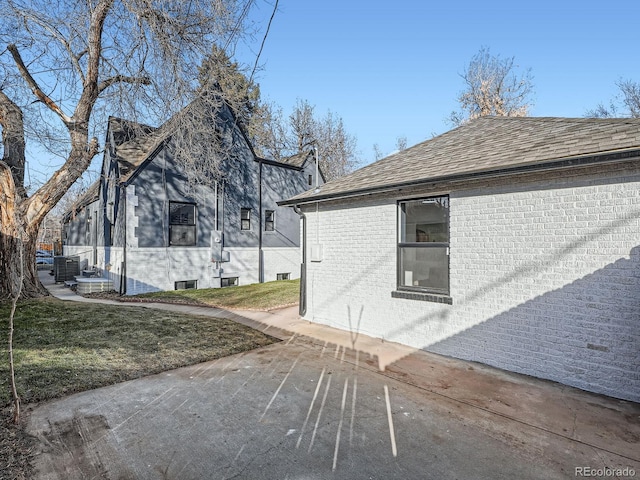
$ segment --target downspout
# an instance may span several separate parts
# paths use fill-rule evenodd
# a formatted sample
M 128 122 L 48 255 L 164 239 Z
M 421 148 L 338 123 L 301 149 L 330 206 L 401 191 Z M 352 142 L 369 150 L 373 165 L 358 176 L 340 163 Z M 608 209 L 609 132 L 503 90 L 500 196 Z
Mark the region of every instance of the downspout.
M 318 146 L 316 145 L 314 146 L 315 154 L 315 192 L 318 193 L 319 191 L 319 157 Z
M 302 254 L 302 258 L 300 276 L 299 310 L 299 316 L 305 316 L 307 308 L 306 299 L 306 258 L 306 217 L 298 205 L 294 205 L 293 208 L 296 213 L 300 216 L 302 223 L 302 243 L 301 247 Z
M 259 160 L 259 213 L 258 211 L 259 218 L 258 224 L 259 228 L 259 244 L 258 259 L 259 263 L 258 274 L 258 279 L 259 283 L 264 283 L 264 263 L 262 245 L 263 241 L 262 228 L 262 219 L 263 215 L 262 210 L 262 167 L 263 165 L 261 157 Z
M 123 187 L 124 200 L 123 205 L 123 235 L 124 239 L 123 244 L 123 258 L 121 266 L 120 283 L 120 295 L 126 295 L 127 291 L 126 285 L 127 283 L 126 268 L 127 246 L 127 196 L 126 191 L 127 187 L 126 183 Z

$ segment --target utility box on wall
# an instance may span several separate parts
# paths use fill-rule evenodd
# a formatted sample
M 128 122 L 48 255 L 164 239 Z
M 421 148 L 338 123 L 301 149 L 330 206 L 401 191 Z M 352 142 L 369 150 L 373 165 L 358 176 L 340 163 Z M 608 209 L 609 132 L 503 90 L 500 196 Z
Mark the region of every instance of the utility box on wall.
M 321 244 L 312 244 L 310 247 L 310 261 L 313 262 L 322 262 L 323 258 L 323 248 Z
M 230 262 L 230 253 L 223 250 L 224 243 L 223 238 L 223 233 L 220 231 L 213 231 L 211 234 L 211 260 L 214 262 Z

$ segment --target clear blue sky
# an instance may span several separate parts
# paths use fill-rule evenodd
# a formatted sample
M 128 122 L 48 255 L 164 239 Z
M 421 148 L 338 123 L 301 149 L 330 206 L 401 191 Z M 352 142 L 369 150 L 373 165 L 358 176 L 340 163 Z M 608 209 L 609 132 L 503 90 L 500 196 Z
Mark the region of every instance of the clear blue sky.
M 640 81 L 640 44 L 637 27 L 640 11 L 640 0 L 579 1 L 567 0 L 524 2 L 511 0 L 463 1 L 398 0 L 394 1 L 332 0 L 281 0 L 261 57 L 262 70 L 257 74 L 263 99 L 276 102 L 288 116 L 298 97 L 314 105 L 316 114 L 323 117 L 329 109 L 342 118 L 347 131 L 356 137 L 360 154 L 365 164 L 374 160 L 373 144 L 377 143 L 385 155 L 394 150 L 397 137 L 405 136 L 410 146 L 451 129 L 444 119 L 457 107 L 456 96 L 464 88 L 459 74 L 483 45 L 502 58 L 513 57 L 520 70 L 531 68 L 535 90 L 531 115 L 581 117 L 600 102 L 606 103 L 619 92 L 614 82 L 621 78 Z M 259 0 L 254 19 L 266 27 L 274 0 Z M 251 54 L 238 52 L 238 61 L 253 61 Z M 257 52 L 261 38 L 256 38 L 253 48 Z

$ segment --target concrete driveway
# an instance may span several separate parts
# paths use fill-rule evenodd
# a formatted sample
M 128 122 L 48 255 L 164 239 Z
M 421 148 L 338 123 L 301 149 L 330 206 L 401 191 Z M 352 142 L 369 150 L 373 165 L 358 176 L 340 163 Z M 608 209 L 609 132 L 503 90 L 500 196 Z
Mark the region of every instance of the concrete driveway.
M 295 308 L 269 312 L 228 312 L 188 307 L 148 305 L 152 308 L 184 308 L 196 313 L 231 317 L 284 339 L 280 343 L 246 353 L 79 394 L 38 406 L 30 414 L 28 431 L 40 439 L 41 450 L 35 459 L 39 479 L 345 479 L 504 479 L 625 478 L 640 477 L 640 405 L 587 393 L 576 389 L 467 362 L 450 359 L 360 335 L 317 326 L 299 319 Z

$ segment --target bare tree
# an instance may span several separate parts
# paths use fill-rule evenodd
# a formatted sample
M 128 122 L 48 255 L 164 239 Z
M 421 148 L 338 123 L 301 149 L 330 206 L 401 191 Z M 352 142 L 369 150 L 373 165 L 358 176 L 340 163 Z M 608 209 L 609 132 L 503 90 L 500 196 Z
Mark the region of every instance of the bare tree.
M 620 115 L 635 118 L 640 118 L 640 82 L 635 82 L 631 80 L 619 80 L 616 84 L 621 91 L 614 99 L 609 102 L 609 106 L 600 103 L 595 109 L 590 110 L 585 113 L 585 117 L 604 118 L 614 117 Z
M 159 124 L 186 105 L 198 88 L 195 68 L 216 44 L 229 45 L 241 37 L 251 0 L 244 3 L 228 0 L 89 0 L 85 1 L 5 0 L 0 7 L 0 126 L 2 130 L 3 156 L 0 162 L 0 275 L 0 297 L 13 296 L 19 283 L 21 297 L 30 297 L 45 293 L 37 278 L 34 258 L 38 229 L 43 219 L 88 167 L 100 148 L 96 135 L 103 131 L 108 114 Z M 27 141 L 36 143 L 61 160 L 61 166 L 32 194 L 28 195 L 24 184 Z M 20 245 L 24 246 L 24 263 L 20 261 Z
M 262 105 L 259 120 L 261 123 L 261 128 L 256 130 L 258 134 L 254 140 L 254 146 L 258 154 L 266 158 L 270 158 L 279 161 L 284 157 L 292 154 L 289 138 L 289 126 L 284 117 L 282 108 L 272 103 L 267 103 Z
M 529 68 L 520 74 L 516 70 L 515 57 L 502 59 L 498 56 L 492 56 L 488 48 L 483 47 L 471 60 L 465 71 L 461 75 L 467 87 L 459 95 L 457 99 L 460 105 L 460 110 L 451 113 L 449 120 L 453 125 L 459 125 L 468 120 L 488 115 L 505 116 L 527 116 L 532 103 L 531 97 L 533 90 L 532 76 Z
M 401 136 L 396 138 L 396 148 L 398 151 L 402 151 L 406 149 L 407 147 L 407 137 L 405 136 Z
M 324 176 L 327 181 L 346 175 L 355 169 L 359 163 L 355 155 L 356 145 L 356 139 L 347 133 L 344 127 L 342 118 L 336 117 L 330 110 L 325 117 L 316 125 L 316 131 L 314 135 L 319 154 L 320 164 Z
M 385 156 L 381 149 L 381 148 L 378 143 L 375 143 L 373 146 L 374 158 L 374 162 L 376 162 L 381 159 Z
M 356 152 L 356 138 L 347 133 L 342 119 L 329 110 L 324 118 L 315 117 L 314 107 L 308 101 L 298 99 L 292 112 L 286 121 L 280 108 L 271 105 L 268 109 L 269 127 L 265 129 L 265 134 L 259 143 L 259 149 L 276 160 L 281 160 L 285 157 L 318 148 L 320 164 L 326 180 L 337 178 L 353 171 L 359 164 Z

